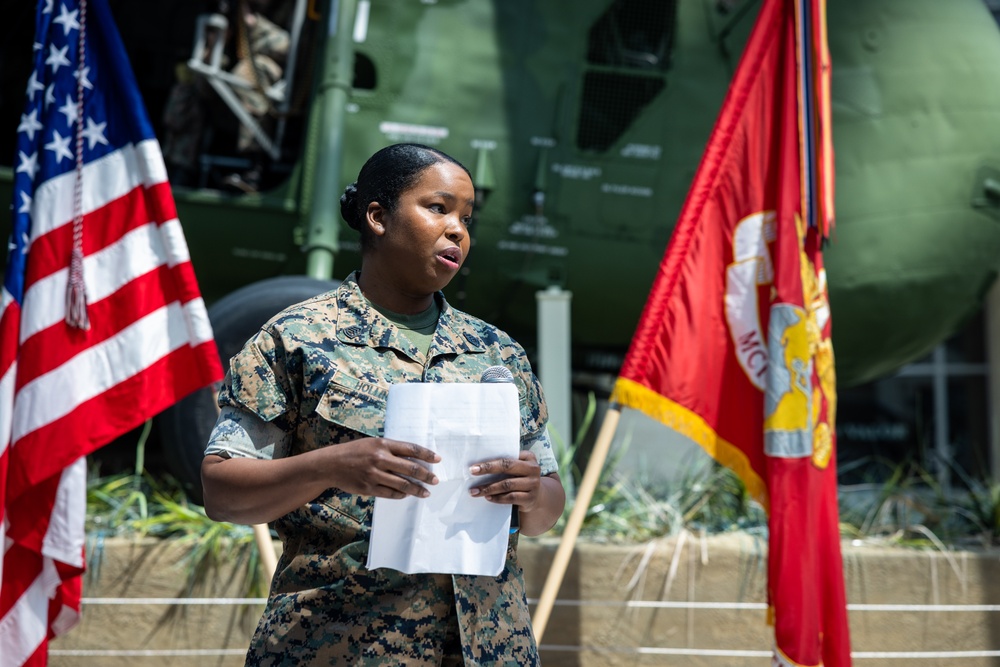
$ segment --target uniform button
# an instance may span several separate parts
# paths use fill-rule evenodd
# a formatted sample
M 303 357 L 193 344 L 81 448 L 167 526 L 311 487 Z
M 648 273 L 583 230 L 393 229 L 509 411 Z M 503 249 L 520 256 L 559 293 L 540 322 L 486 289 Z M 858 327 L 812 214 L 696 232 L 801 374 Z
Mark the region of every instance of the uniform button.
M 345 335 L 351 338 L 357 338 L 361 331 L 360 327 L 352 325 L 348 327 L 343 331 Z

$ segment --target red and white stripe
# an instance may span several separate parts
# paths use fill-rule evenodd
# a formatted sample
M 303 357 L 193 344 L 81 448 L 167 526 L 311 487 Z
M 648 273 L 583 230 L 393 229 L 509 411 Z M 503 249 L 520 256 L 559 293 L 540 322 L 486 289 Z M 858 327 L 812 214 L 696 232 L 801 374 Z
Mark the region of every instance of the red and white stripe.
M 164 410 L 185 395 L 219 379 L 222 373 L 207 313 L 196 282 L 157 142 L 151 139 L 116 151 L 83 167 L 84 268 L 91 328 L 84 331 L 65 325 L 68 259 L 73 242 L 73 171 L 39 185 L 32 203 L 32 235 L 26 271 L 23 305 L 18 305 L 6 290 L 0 296 L 0 500 L 0 537 L 4 546 L 0 578 L 0 665 L 46 664 L 46 640 L 73 625 L 79 609 L 85 503 L 85 456 Z
M 3 588 L 0 592 L 0 665 L 45 665 L 47 660 L 47 640 L 72 628 L 79 619 L 81 588 L 79 575 L 84 571 L 84 527 L 86 503 L 86 459 L 82 456 L 59 475 L 58 484 L 46 494 L 52 501 L 39 507 L 35 513 L 46 525 L 40 550 L 6 539 L 4 551 Z

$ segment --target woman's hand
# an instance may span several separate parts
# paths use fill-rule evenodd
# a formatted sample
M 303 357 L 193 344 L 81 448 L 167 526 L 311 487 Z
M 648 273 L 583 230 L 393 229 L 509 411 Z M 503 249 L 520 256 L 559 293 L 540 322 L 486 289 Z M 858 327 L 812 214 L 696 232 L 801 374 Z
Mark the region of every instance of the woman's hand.
M 398 499 L 407 496 L 427 497 L 428 493 L 424 484 L 438 484 L 438 479 L 423 463 L 437 463 L 441 458 L 430 450 L 414 444 L 381 438 L 362 438 L 357 440 L 325 447 L 293 456 L 269 460 L 245 458 L 226 458 L 216 455 L 207 455 L 201 464 L 206 513 L 215 520 L 252 524 L 271 521 L 314 499 L 329 488 L 334 487 L 349 493 Z
M 503 479 L 481 486 L 471 487 L 472 496 L 481 496 L 493 503 L 517 505 L 524 511 L 529 512 L 534 509 L 538 501 L 541 482 L 540 467 L 534 454 L 529 451 L 521 451 L 518 459 L 504 458 L 482 462 L 471 467 L 471 474 L 476 475 L 505 475 Z
M 332 485 L 346 492 L 361 495 L 398 499 L 408 496 L 427 497 L 429 493 L 423 484 L 436 485 L 439 479 L 421 462 L 436 463 L 441 460 L 439 454 L 416 444 L 383 438 L 363 438 L 327 448 L 335 456 L 336 470 L 332 471 Z
M 565 493 L 557 473 L 542 476 L 536 457 L 531 451 L 521 451 L 517 459 L 503 458 L 482 462 L 471 467 L 472 475 L 485 475 L 502 474 L 505 478 L 484 485 L 472 487 L 471 494 L 476 497 L 485 497 L 489 502 L 519 506 L 519 529 L 521 533 L 531 536 L 543 533 L 551 528 L 559 518 L 565 505 Z

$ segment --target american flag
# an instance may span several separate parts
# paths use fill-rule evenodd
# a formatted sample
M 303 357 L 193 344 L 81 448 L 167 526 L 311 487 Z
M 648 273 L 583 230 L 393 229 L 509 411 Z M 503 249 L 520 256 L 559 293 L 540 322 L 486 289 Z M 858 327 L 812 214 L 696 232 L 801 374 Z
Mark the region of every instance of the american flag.
M 0 542 L 4 548 L 0 573 L 0 667 L 46 664 L 48 640 L 70 628 L 78 620 L 84 562 L 85 456 L 143 423 L 187 394 L 221 378 L 222 369 L 167 180 L 163 160 L 106 0 L 40 0 L 37 10 L 34 67 L 27 84 L 24 112 L 20 117 L 14 175 L 13 228 L 0 305 Z

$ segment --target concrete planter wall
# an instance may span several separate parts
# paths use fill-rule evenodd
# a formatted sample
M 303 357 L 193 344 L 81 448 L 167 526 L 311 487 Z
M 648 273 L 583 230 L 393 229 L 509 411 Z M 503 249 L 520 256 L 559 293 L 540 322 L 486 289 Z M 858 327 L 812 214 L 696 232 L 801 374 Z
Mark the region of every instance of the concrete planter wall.
M 578 543 L 542 643 L 545 666 L 734 666 L 769 665 L 767 657 L 746 652 L 768 652 L 772 634 L 765 622 L 766 541 L 743 534 L 701 538 L 690 534 L 643 545 L 609 545 Z M 845 577 L 851 610 L 850 618 L 855 664 L 874 667 L 904 665 L 997 667 L 1000 657 L 943 657 L 954 652 L 1000 652 L 1000 611 L 957 608 L 972 605 L 1000 605 L 1000 551 L 941 553 L 843 543 Z M 82 624 L 51 644 L 53 667 L 238 666 L 260 611 L 260 604 L 174 606 L 150 603 L 149 598 L 184 597 L 183 560 L 191 545 L 174 542 L 116 540 L 107 544 L 99 578 L 85 583 L 84 598 L 132 598 L 133 604 L 86 604 Z M 538 598 L 559 539 L 523 539 L 519 550 L 530 598 Z M 196 595 L 224 599 L 244 596 L 223 570 L 213 591 Z M 925 656 L 870 658 L 866 653 L 915 652 Z M 891 611 L 863 608 L 872 605 L 908 605 Z M 913 609 L 925 605 L 951 605 L 951 609 Z M 682 601 L 699 603 L 699 608 L 676 608 Z M 731 603 L 742 603 L 745 609 L 724 608 Z M 108 655 L 113 651 L 130 651 L 129 655 Z

